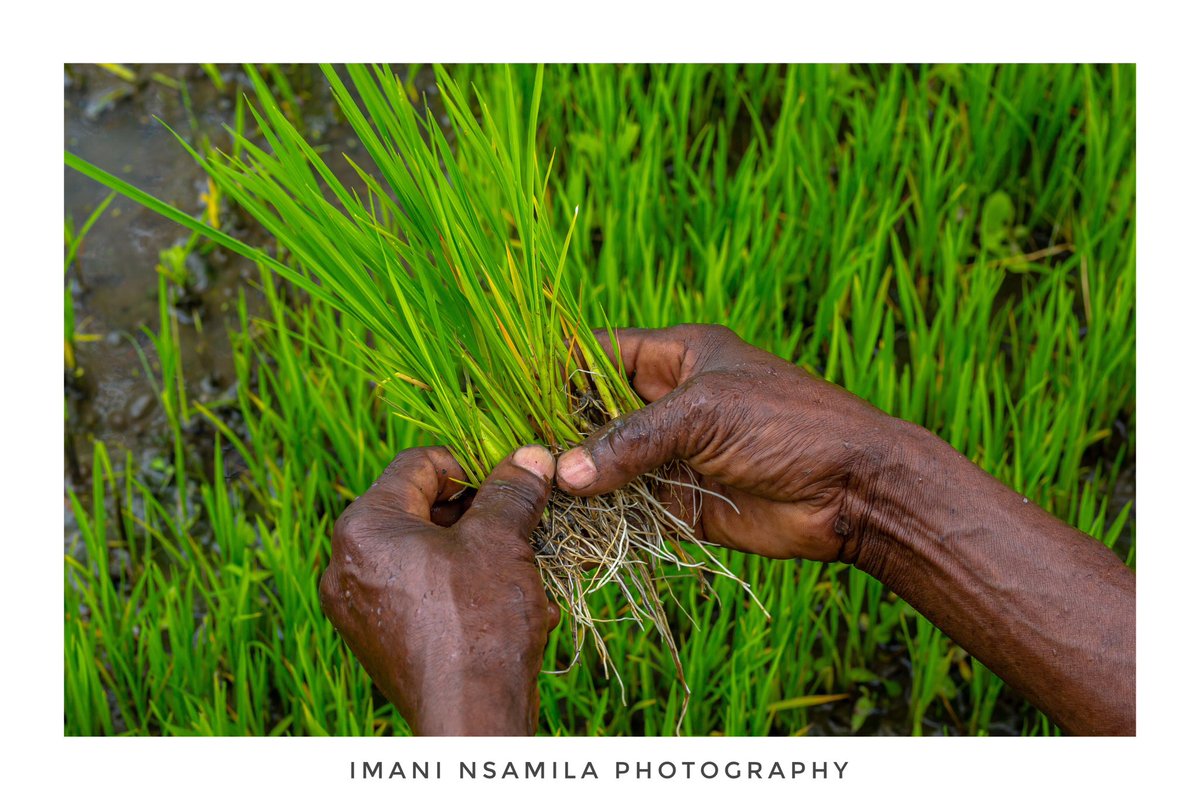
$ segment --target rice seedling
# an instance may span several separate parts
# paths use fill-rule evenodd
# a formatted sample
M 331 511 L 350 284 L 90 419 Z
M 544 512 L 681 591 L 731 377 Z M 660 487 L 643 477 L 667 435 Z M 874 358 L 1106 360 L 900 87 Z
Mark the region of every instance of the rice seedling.
M 69 276 L 64 295 L 64 359 L 68 380 L 79 377 L 79 369 L 76 363 L 76 348 L 77 342 L 92 335 L 82 335 L 77 332 L 73 296 L 69 279 L 71 268 L 75 262 L 79 250 L 88 232 L 102 215 L 116 195 L 112 192 L 92 211 L 82 225 L 76 230 L 73 220 L 69 217 L 64 222 L 65 253 L 64 258 L 64 271 Z
M 270 72 L 253 79 L 256 111 L 233 140 L 234 159 L 207 160 L 222 196 L 262 212 L 280 246 L 257 252 L 210 225 L 203 233 L 293 280 L 284 288 L 263 272 L 264 320 L 241 303 L 233 332 L 237 387 L 232 399 L 200 405 L 177 389 L 170 403 L 202 421 L 214 444 L 210 460 L 183 442 L 166 494 L 98 445 L 90 493 L 71 499 L 83 546 L 68 558 L 66 606 L 67 732 L 373 734 L 408 730 L 351 660 L 318 609 L 315 580 L 328 555 L 326 530 L 347 501 L 363 491 L 399 448 L 437 439 L 454 443 L 477 480 L 497 454 L 533 438 L 563 446 L 587 430 L 574 405 L 590 393 L 611 414 L 636 402 L 581 334 L 587 325 L 663 325 L 684 321 L 724 322 L 743 336 L 944 437 L 982 467 L 1134 563 L 1136 516 L 1118 486 L 1135 458 L 1133 69 L 1128 67 L 943 65 L 923 67 L 593 65 L 526 68 L 456 67 L 453 81 L 477 92 L 439 91 L 451 135 L 422 118 L 400 119 L 414 95 L 364 67 L 326 74 L 358 107 L 359 183 L 336 186 L 284 123 L 295 110 Z M 540 684 L 544 732 L 730 734 L 863 732 L 1053 733 L 1053 727 L 878 582 L 846 566 L 768 561 L 731 552 L 722 559 L 773 614 L 757 614 L 734 581 L 672 583 L 679 604 L 662 609 L 677 642 L 691 705 L 666 642 L 652 626 L 600 626 L 597 638 L 621 670 L 628 703 L 604 677 L 600 653 L 579 649 L 569 629 L 552 633 Z M 630 614 L 622 587 L 610 583 L 589 596 L 597 620 Z M 177 333 L 164 318 L 151 345 L 178 376 Z M 474 321 L 458 330 L 462 350 L 435 348 L 454 314 Z M 331 290 L 357 264 L 371 265 L 346 300 Z M 498 374 L 528 389 L 502 404 Z M 195 231 L 201 223 L 160 203 L 156 208 Z M 564 367 L 575 348 L 593 376 Z M 473 396 L 453 422 L 435 414 Z M 421 274 L 451 276 L 446 285 L 423 287 Z M 447 366 L 455 380 L 432 392 L 433 380 Z M 106 182 L 116 181 L 69 157 L 67 162 Z M 150 205 L 155 201 L 124 184 L 108 183 Z M 558 280 L 550 286 L 525 280 L 547 272 Z M 316 257 L 336 242 L 337 258 Z
M 499 98 L 510 124 L 501 128 L 480 96 L 480 121 L 470 110 L 468 98 L 445 72 L 438 74 L 442 105 L 451 120 L 457 154 L 429 111 L 419 115 L 400 80 L 387 69 L 350 66 L 354 96 L 335 69 L 323 69 L 341 109 L 369 153 L 373 174 L 351 161 L 363 184 L 349 188 L 339 180 L 286 116 L 259 71 L 249 68 L 260 108 L 250 107 L 270 151 L 240 136 L 241 158 L 196 155 L 217 185 L 270 232 L 299 268 L 241 245 L 241 251 L 269 265 L 297 285 L 364 325 L 372 340 L 360 342 L 393 412 L 451 448 L 474 486 L 507 454 L 524 443 L 541 442 L 559 452 L 581 441 L 590 430 L 639 406 L 639 400 L 592 336 L 580 299 L 589 285 L 565 268 L 573 225 L 560 241 L 543 200 L 548 175 L 538 162 L 536 134 L 542 74 L 526 99 L 510 80 Z M 619 587 L 633 621 L 653 626 L 668 644 L 681 680 L 684 676 L 658 592 L 659 564 L 672 564 L 732 576 L 707 552 L 699 559 L 672 544 L 681 537 L 704 551 L 686 523 L 670 514 L 656 497 L 655 482 L 668 479 L 651 474 L 608 496 L 581 499 L 557 492 L 533 541 L 536 560 L 550 593 L 569 612 L 577 657 L 589 632 L 606 671 L 612 665 L 586 597 L 611 582 Z M 115 178 L 69 157 L 68 162 L 116 189 L 165 210 Z M 227 239 L 209 224 L 191 221 L 193 230 Z M 281 72 L 274 72 L 286 98 L 291 96 Z M 527 125 L 513 122 L 526 104 Z

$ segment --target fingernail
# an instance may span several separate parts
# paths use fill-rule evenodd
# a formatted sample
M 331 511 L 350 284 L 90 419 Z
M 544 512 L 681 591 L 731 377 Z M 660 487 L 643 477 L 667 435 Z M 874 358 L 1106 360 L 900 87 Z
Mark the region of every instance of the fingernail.
M 597 476 L 597 468 L 591 456 L 582 448 L 574 448 L 561 456 L 558 461 L 557 472 L 558 481 L 576 488 L 584 488 L 593 482 Z
M 538 445 L 527 445 L 517 450 L 512 457 L 512 463 L 517 466 L 540 477 L 548 482 L 554 473 L 554 458 L 546 448 Z

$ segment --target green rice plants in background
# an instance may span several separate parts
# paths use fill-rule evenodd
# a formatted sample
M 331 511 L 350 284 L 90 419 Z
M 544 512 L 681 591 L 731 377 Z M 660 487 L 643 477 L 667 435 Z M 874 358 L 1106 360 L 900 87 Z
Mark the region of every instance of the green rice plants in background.
M 540 70 L 528 96 L 519 96 L 510 80 L 497 96 L 508 124 L 499 125 L 479 95 L 480 121 L 451 77 L 440 72 L 441 102 L 451 122 L 457 154 L 429 112 L 419 115 L 403 83 L 386 68 L 348 67 L 354 95 L 333 68 L 323 69 L 337 102 L 367 152 L 374 175 L 351 162 L 362 184 L 347 188 L 289 120 L 257 70 L 248 69 L 261 109 L 250 107 L 268 148 L 238 136 L 242 158 L 215 154 L 201 160 L 213 182 L 263 226 L 290 257 L 288 263 L 242 245 L 238 248 L 367 329 L 371 341 L 358 340 L 394 413 L 451 448 L 474 486 L 508 453 L 531 441 L 561 450 L 581 441 L 589 430 L 638 406 L 639 400 L 591 335 L 591 324 L 581 305 L 591 286 L 566 267 L 572 226 L 560 237 L 542 200 L 549 175 L 538 163 L 536 132 L 541 86 Z M 710 555 L 699 560 L 673 547 L 668 537 L 691 539 L 689 530 L 661 506 L 648 478 L 603 498 L 575 498 L 558 493 L 534 538 L 536 560 L 551 592 L 568 613 L 577 653 L 590 632 L 606 671 L 611 664 L 603 639 L 597 636 L 586 597 L 612 580 L 618 586 L 635 621 L 655 627 L 675 654 L 674 642 L 658 597 L 658 562 L 721 571 Z M 69 156 L 69 163 L 109 185 L 221 241 L 227 239 L 208 223 L 189 220 L 110 175 Z
M 582 350 L 584 361 L 572 381 L 582 388 L 584 371 L 599 375 L 595 388 L 610 415 L 636 403 L 625 383 L 611 380 L 612 369 L 595 344 L 581 334 L 577 299 L 561 278 L 566 242 L 538 210 L 545 177 L 539 170 L 531 136 L 523 142 L 518 128 L 480 127 L 453 83 L 443 82 L 443 101 L 455 122 L 456 146 L 481 172 L 468 178 L 451 154 L 445 134 L 417 113 L 398 80 L 382 69 L 349 68 L 366 113 L 334 70 L 325 70 L 342 109 L 360 137 L 382 179 L 359 169 L 362 185 L 346 188 L 286 118 L 267 84 L 251 69 L 263 112 L 251 109 L 270 150 L 238 136 L 242 160 L 215 154 L 202 162 L 223 191 L 256 216 L 300 268 L 241 244 L 144 195 L 68 154 L 68 163 L 274 269 L 316 297 L 367 326 L 375 341 L 361 344 L 376 363 L 370 374 L 384 383 L 386 396 L 400 413 L 438 439 L 448 441 L 473 482 L 479 482 L 493 464 L 524 442 L 542 441 L 552 446 L 579 441 L 584 423 L 572 412 L 562 370 L 572 346 Z M 482 185 L 485 199 L 467 194 Z
M 565 445 L 584 432 L 566 402 L 543 430 L 488 412 L 498 391 L 475 373 L 520 368 L 514 348 L 465 331 L 466 352 L 483 367 L 451 372 L 479 410 L 453 423 L 418 424 L 409 404 L 429 393 L 393 372 L 425 382 L 452 355 L 420 352 L 453 308 L 483 321 L 507 270 L 520 278 L 547 267 L 571 288 L 540 305 L 577 326 L 530 340 L 527 357 L 565 364 L 565 343 L 587 326 L 715 322 L 941 435 L 986 470 L 1135 563 L 1136 526 L 1131 501 L 1120 487 L 1135 459 L 1135 228 L 1134 69 L 1120 66 L 565 66 L 508 69 L 466 65 L 444 74 L 433 106 L 450 117 L 451 136 L 395 120 L 382 132 L 371 121 L 405 116 L 400 99 L 367 67 L 326 73 L 358 101 L 360 138 L 373 163 L 401 160 L 397 141 L 427 160 L 421 174 L 446 195 L 423 206 L 415 179 L 362 164 L 361 185 L 335 190 L 268 100 L 282 91 L 276 78 L 254 80 L 258 113 L 234 146 L 258 171 L 219 160 L 225 196 L 298 216 L 297 226 L 275 226 L 279 249 L 253 253 L 217 229 L 205 233 L 294 279 L 287 289 L 263 272 L 264 318 L 243 311 L 231 334 L 237 367 L 236 397 L 203 406 L 176 392 L 174 404 L 206 423 L 217 463 L 202 463 L 182 444 L 169 492 L 140 480 L 132 464 L 97 445 L 92 491 L 71 503 L 84 545 L 67 559 L 65 605 L 67 732 L 375 734 L 407 731 L 321 617 L 315 591 L 332 521 L 402 447 L 441 440 L 480 466 L 529 437 Z M 594 652 L 579 653 L 580 668 L 554 675 L 577 656 L 569 629 L 553 632 L 541 681 L 543 732 L 558 733 L 726 733 L 874 732 L 1051 733 L 1047 722 L 878 582 L 845 566 L 771 561 L 730 552 L 722 558 L 772 613 L 768 619 L 733 581 L 671 583 L 680 605 L 665 609 L 692 697 L 688 712 L 668 644 L 651 629 L 605 625 L 598 634 L 624 679 L 625 703 Z M 334 296 L 316 261 L 323 239 L 338 242 L 343 259 L 408 265 L 414 284 L 394 287 L 373 270 L 350 300 Z M 445 275 L 453 262 L 481 280 L 443 307 L 414 292 L 423 269 Z M 557 403 L 582 389 L 539 367 L 531 384 L 546 403 Z M 611 584 L 589 598 L 597 618 L 627 615 L 626 597 Z M 381 331 L 423 332 L 395 349 L 377 335 L 379 306 L 408 303 Z M 452 220 L 471 234 L 444 247 L 432 232 Z M 283 179 L 310 189 L 303 203 L 271 191 Z M 607 374 L 616 412 L 631 402 L 618 375 Z M 178 346 L 167 320 L 152 344 L 161 354 Z M 513 300 L 515 310 L 535 307 L 531 291 Z M 159 209 L 195 229 L 197 222 L 179 211 Z M 385 244 L 405 254 L 380 262 Z M 394 375 L 381 391 L 371 378 Z

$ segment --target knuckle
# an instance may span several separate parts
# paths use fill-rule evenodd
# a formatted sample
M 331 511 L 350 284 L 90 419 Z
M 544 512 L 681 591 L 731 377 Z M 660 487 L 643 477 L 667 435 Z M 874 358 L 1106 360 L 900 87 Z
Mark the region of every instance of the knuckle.
M 542 492 L 522 482 L 505 480 L 501 482 L 497 489 L 509 510 L 524 517 L 532 516 L 538 512 L 541 501 Z
M 319 583 L 318 597 L 321 608 L 326 617 L 337 625 L 343 617 L 343 608 L 339 590 L 340 586 L 335 567 L 332 563 L 324 572 Z
M 639 414 L 627 419 L 620 419 L 612 422 L 609 430 L 600 440 L 607 447 L 609 457 L 622 472 L 633 472 L 646 460 L 646 456 L 665 435 L 671 435 L 676 423 L 670 411 L 669 403 L 666 403 L 665 413 L 653 414 Z
M 512 582 L 509 586 L 508 600 L 514 609 L 518 609 L 521 617 L 531 623 L 531 627 L 535 629 L 544 629 L 551 614 L 550 608 L 552 604 L 548 602 L 544 585 L 534 572 L 530 570 L 521 572 L 521 578 Z
M 485 516 L 491 524 L 510 524 L 516 521 L 524 522 L 540 513 L 544 492 L 540 489 L 518 480 L 495 478 L 489 488 L 486 512 Z
M 712 324 L 707 326 L 708 331 L 708 335 L 714 339 L 725 340 L 738 339 L 737 335 L 728 327 L 722 324 Z
M 681 371 L 683 375 L 694 375 L 701 374 L 714 364 L 727 361 L 729 357 L 729 352 L 745 344 L 735 332 L 723 325 L 690 323 L 677 326 L 673 330 L 675 335 L 683 345 Z
M 693 345 L 699 345 L 711 343 L 723 343 L 740 338 L 732 330 L 723 324 L 711 323 L 686 323 L 675 326 L 673 330 L 677 331 L 679 335 Z
M 420 454 L 417 448 L 402 450 L 396 454 L 390 462 L 385 467 L 380 476 L 380 479 L 391 476 L 406 469 L 411 466 L 413 462 Z
M 336 579 L 333 576 L 333 570 L 332 565 L 325 569 L 319 582 L 319 599 L 322 607 L 327 615 L 337 595 L 337 590 L 334 584 Z
M 704 338 L 695 344 L 694 348 L 697 352 L 697 360 L 708 363 L 715 361 L 727 361 L 737 350 L 746 346 L 742 339 L 734 332 L 724 325 L 710 325 Z
M 333 530 L 333 542 L 335 547 L 345 545 L 352 540 L 361 537 L 361 523 L 357 520 L 361 517 L 357 509 L 357 501 L 347 508 L 338 518 L 335 522 Z
M 684 442 L 681 448 L 691 455 L 698 455 L 710 449 L 713 444 L 724 439 L 730 422 L 738 418 L 739 410 L 743 407 L 746 391 L 744 379 L 735 374 L 707 373 L 694 379 L 680 395 L 678 414 L 681 420 Z
M 720 373 L 705 373 L 689 381 L 684 392 L 679 393 L 679 412 L 686 424 L 691 427 L 712 422 L 720 411 L 740 399 L 741 390 L 736 380 L 731 381 L 727 375 Z
M 402 478 L 407 475 L 426 469 L 436 469 L 440 461 L 453 459 L 448 450 L 442 446 L 424 446 L 404 449 L 398 452 L 395 456 L 386 466 L 373 485 L 378 485 L 389 479 Z
M 332 545 L 335 553 L 342 552 L 348 555 L 359 553 L 370 535 L 373 527 L 370 523 L 370 510 L 360 499 L 351 504 L 338 518 L 335 522 L 332 536 Z

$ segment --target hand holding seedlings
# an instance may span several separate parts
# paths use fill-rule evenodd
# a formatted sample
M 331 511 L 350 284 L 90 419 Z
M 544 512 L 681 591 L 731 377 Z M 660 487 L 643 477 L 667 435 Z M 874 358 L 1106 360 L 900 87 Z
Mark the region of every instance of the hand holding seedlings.
M 661 484 L 661 502 L 693 525 L 696 536 L 717 544 L 770 557 L 845 561 L 878 578 L 1071 734 L 1132 734 L 1135 729 L 1135 580 L 1132 572 L 1103 544 L 1070 527 L 998 482 L 928 430 L 889 416 L 846 391 L 749 344 L 720 326 L 685 325 L 663 330 L 618 330 L 615 343 L 599 333 L 600 344 L 622 367 L 647 406 L 603 426 L 578 447 L 558 457 L 557 485 L 571 494 L 589 496 L 612 491 L 641 474 L 680 461 L 700 477 L 699 486 L 733 501 L 702 503 L 686 481 Z
M 379 688 L 419 734 L 531 734 L 536 727 L 538 700 L 536 681 L 548 635 L 559 621 L 559 608 L 548 599 L 535 565 L 529 538 L 548 500 L 554 459 L 542 446 L 523 447 L 498 464 L 471 499 L 463 490 L 464 471 L 444 448 L 418 448 L 401 452 L 371 488 L 347 508 L 335 525 L 331 563 L 320 582 L 322 607 Z

